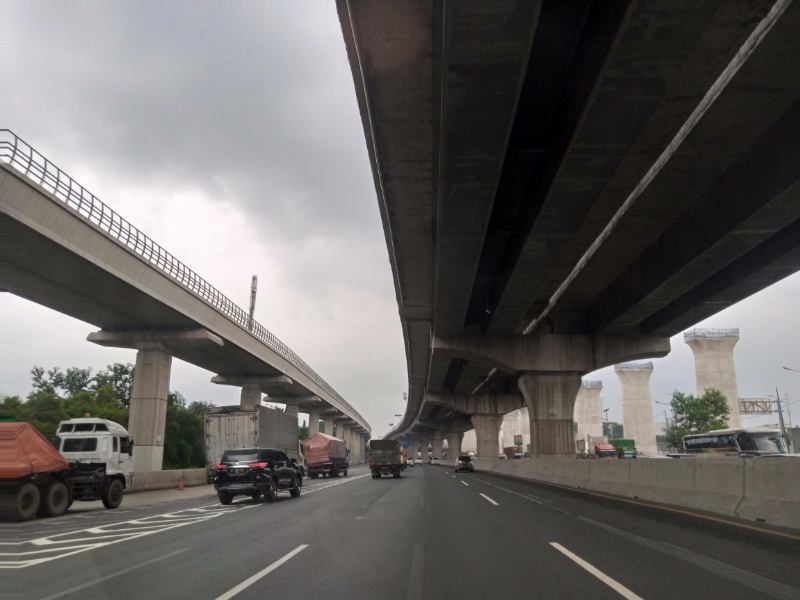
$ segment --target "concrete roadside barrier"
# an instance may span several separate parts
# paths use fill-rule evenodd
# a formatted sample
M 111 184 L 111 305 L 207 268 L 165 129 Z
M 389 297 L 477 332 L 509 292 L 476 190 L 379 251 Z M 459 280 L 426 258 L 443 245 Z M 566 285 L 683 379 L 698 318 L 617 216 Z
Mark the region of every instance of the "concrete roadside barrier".
M 742 518 L 800 530 L 800 455 L 790 455 L 781 457 L 764 457 L 752 459 L 743 459 L 744 481 L 744 492 L 742 500 L 736 511 L 736 515 Z
M 181 479 L 184 486 L 190 486 L 203 485 L 207 483 L 206 469 L 201 468 L 199 469 L 169 470 L 161 471 L 143 471 L 134 473 L 134 486 L 126 493 L 174 488 L 177 489 Z

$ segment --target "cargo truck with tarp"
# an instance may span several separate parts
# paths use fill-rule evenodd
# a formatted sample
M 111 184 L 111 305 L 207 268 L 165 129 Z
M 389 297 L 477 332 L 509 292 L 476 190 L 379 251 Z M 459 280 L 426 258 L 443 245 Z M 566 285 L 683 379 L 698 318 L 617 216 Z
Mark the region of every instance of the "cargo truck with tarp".
M 340 474 L 347 477 L 349 465 L 349 450 L 344 440 L 322 433 L 318 433 L 301 442 L 301 447 L 305 460 L 306 471 L 309 477 L 314 479 L 320 476 L 336 477 Z
M 27 423 L 0 422 L 0 520 L 25 521 L 35 517 L 57 516 L 64 513 L 74 501 L 87 501 L 102 500 L 105 508 L 116 508 L 121 504 L 125 488 L 133 484 L 132 470 L 119 470 L 119 462 L 132 464 L 133 443 L 123 428 L 117 424 L 99 419 L 75 419 L 61 422 L 56 437 L 50 442 L 33 426 Z M 79 424 L 83 429 L 76 432 L 75 427 Z

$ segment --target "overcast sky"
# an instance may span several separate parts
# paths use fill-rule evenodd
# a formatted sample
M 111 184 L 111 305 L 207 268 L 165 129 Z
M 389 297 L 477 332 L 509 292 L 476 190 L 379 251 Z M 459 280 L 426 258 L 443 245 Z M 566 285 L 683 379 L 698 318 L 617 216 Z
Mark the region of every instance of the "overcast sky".
M 256 319 L 297 353 L 371 424 L 375 436 L 382 435 L 404 410 L 402 395 L 407 386 L 404 347 L 386 248 L 350 71 L 334 2 L 43 2 L 15 0 L 0 4 L 3 38 L 0 56 L 6 86 L 0 103 L 2 123 L 247 311 L 252 274 L 259 279 Z M 740 397 L 765 397 L 776 390 L 800 400 L 800 375 L 780 367 L 800 368 L 800 276 L 795 275 L 697 326 L 741 329 L 735 356 Z M 8 294 L 0 294 L 0 395 L 27 395 L 31 390 L 31 367 L 91 367 L 95 372 L 115 362 L 134 363 L 134 351 L 102 348 L 84 340 L 95 328 Z M 695 393 L 693 356 L 679 335 L 668 358 L 655 360 L 651 386 L 653 399 L 666 402 L 674 389 Z M 209 383 L 213 374 L 175 359 L 170 386 L 190 400 L 236 405 L 240 390 Z M 586 376 L 604 381 L 603 399 L 612 420 L 621 421 L 618 380 L 611 367 Z M 749 422 L 777 422 L 776 416 Z M 795 421 L 800 422 L 800 405 L 795 405 Z

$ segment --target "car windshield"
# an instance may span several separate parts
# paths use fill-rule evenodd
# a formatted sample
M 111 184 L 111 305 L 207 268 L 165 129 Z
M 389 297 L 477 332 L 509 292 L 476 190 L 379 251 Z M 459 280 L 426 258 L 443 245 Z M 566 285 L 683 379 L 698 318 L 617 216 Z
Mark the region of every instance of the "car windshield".
M 458 458 L 459 463 L 460 462 L 471 462 L 471 458 L 468 456 L 462 456 Z

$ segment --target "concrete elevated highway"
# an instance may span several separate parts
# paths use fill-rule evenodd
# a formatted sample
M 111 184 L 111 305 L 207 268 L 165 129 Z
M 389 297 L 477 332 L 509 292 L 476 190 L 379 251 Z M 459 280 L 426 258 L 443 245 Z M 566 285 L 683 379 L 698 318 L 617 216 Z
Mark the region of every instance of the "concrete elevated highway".
M 435 454 L 445 436 L 453 453 L 465 431 L 476 429 L 479 456 L 495 456 L 502 413 L 528 407 L 533 454 L 573 455 L 573 408 L 582 375 L 605 366 L 668 354 L 670 337 L 800 269 L 800 3 L 781 0 L 697 2 L 606 0 L 404 1 L 338 0 L 338 11 L 355 85 L 387 243 L 406 348 L 409 383 L 408 412 L 388 435 L 431 439 Z
M 266 393 L 270 402 L 284 403 L 288 414 L 308 413 L 310 434 L 317 433 L 320 419 L 337 425 L 337 433 L 359 452 L 371 431 L 369 424 L 328 383 L 288 347 L 225 296 L 125 220 L 8 130 L 0 130 L 0 253 L 3 257 L 0 288 L 100 328 L 87 339 L 99 345 L 137 349 L 131 404 L 130 431 L 137 445 L 135 470 L 160 470 L 171 362 L 173 356 L 217 374 L 212 382 L 242 387 L 241 405 L 258 406 Z

